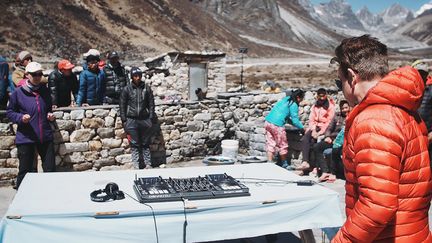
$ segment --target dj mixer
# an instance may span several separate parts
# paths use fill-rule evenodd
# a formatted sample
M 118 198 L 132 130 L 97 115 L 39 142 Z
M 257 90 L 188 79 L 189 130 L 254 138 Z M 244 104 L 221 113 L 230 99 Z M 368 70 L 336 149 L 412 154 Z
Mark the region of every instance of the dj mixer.
M 209 175 L 187 178 L 174 178 L 150 177 L 137 178 L 134 182 L 134 189 L 141 203 L 154 202 L 174 201 L 186 199 L 193 200 L 220 198 L 246 196 L 250 196 L 249 188 L 242 184 L 232 177 L 226 174 L 209 174 Z

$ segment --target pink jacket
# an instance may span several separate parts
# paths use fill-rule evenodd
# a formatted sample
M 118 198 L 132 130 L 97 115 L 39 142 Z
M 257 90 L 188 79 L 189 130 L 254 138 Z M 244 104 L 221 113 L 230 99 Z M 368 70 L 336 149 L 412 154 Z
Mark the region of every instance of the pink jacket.
M 319 133 L 320 134 L 324 134 L 335 114 L 335 105 L 333 100 L 329 98 L 329 106 L 327 110 L 322 107 L 318 107 L 314 105 L 311 109 L 311 112 L 309 118 L 309 128 L 310 130 L 314 130 L 318 127 L 320 128 Z

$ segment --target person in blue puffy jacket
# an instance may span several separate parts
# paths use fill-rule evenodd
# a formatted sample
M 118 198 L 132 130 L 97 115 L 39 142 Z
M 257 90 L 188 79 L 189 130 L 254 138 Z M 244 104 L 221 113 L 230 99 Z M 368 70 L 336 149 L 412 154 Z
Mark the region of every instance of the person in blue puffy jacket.
M 103 101 L 103 97 L 105 96 L 105 76 L 103 72 L 99 69 L 98 64 L 100 60 L 99 56 L 91 55 L 86 57 L 87 67 L 81 72 L 79 80 L 80 84 L 79 85 L 78 97 L 76 102 L 77 106 L 86 105 L 102 105 Z
M 278 151 L 280 158 L 282 162 L 282 167 L 287 169 L 288 165 L 287 157 L 288 151 L 288 144 L 286 132 L 285 125 L 289 118 L 291 124 L 300 129 L 304 129 L 304 127 L 300 120 L 298 115 L 299 107 L 299 103 L 303 100 L 305 92 L 297 88 L 297 90 L 293 91 L 291 95 L 284 98 L 276 103 L 269 113 L 265 119 L 266 140 L 266 144 L 267 156 L 269 161 L 273 161 L 274 154 Z

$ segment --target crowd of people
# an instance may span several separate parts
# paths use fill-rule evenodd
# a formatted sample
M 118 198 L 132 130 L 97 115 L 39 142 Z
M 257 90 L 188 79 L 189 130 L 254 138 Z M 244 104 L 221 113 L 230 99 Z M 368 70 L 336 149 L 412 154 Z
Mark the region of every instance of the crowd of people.
M 299 119 L 299 107 L 306 93 L 299 89 L 277 102 L 265 118 L 266 146 L 268 158 L 271 162 L 278 152 L 282 168 L 294 169 L 298 175 L 310 173 L 319 175 L 319 181 L 333 181 L 338 177 L 346 179 L 346 221 L 333 237 L 332 242 L 432 242 L 428 221 L 428 212 L 432 196 L 431 159 L 432 79 L 423 63 L 419 62 L 391 71 L 388 65 L 387 47 L 376 39 L 366 35 L 344 39 L 335 50 L 335 56 L 331 61 L 339 66 L 335 83 L 345 97 L 337 106 L 323 87 L 318 90 L 316 100 L 311 109 L 307 127 Z M 18 126 L 16 135 L 19 163 L 18 188 L 26 173 L 36 171 L 34 163 L 36 152 L 40 155 L 44 172 L 56 171 L 52 128 L 49 123 L 56 120 L 52 112 L 54 108 L 74 105 L 79 106 L 107 104 L 119 104 L 121 120 L 131 143 L 132 161 L 136 170 L 152 166 L 149 145 L 151 129 L 157 121 L 153 94 L 150 87 L 142 81 L 143 71 L 133 66 L 129 77 L 119 60 L 119 55 L 115 51 L 108 53 L 106 63 L 101 61 L 99 52 L 92 48 L 84 56 L 83 64 L 84 68 L 78 79 L 72 72 L 74 65 L 68 60 L 59 60 L 54 71 L 45 80 L 41 64 L 34 62 L 31 54 L 24 50 L 17 55 L 11 75 L 6 60 L 0 56 L 0 105 L 7 105 L 7 117 Z M 287 157 L 289 147 L 285 127 L 286 121 L 297 127 L 303 136 L 301 140 L 302 162 L 298 167 L 292 168 Z
M 343 136 L 343 128 L 345 124 L 345 119 L 350 109 L 347 101 L 342 99 L 339 103 L 339 112 L 336 114 L 336 108 L 333 100 L 329 98 L 327 92 L 324 88 L 317 89 L 317 99 L 315 103 L 311 108 L 306 129 L 299 119 L 299 103 L 301 103 L 304 97 L 304 91 L 299 89 L 293 91 L 291 95 L 282 99 L 275 104 L 265 119 L 266 143 L 267 156 L 269 161 L 273 161 L 276 153 L 279 155 L 280 164 L 283 168 L 292 169 L 299 175 L 309 174 L 320 175 L 319 181 L 325 181 L 332 182 L 336 180 L 336 175 L 340 178 L 344 178 L 340 163 L 341 147 Z M 287 158 L 288 152 L 288 142 L 285 125 L 287 122 L 298 129 L 298 133 L 302 134 L 301 146 L 303 162 L 299 166 L 295 167 L 290 165 L 291 158 Z
M 9 66 L 4 58 L 0 56 L 0 104 L 7 109 L 7 116 L 10 121 L 17 124 L 16 141 L 19 163 L 19 170 L 16 185 L 18 189 L 27 172 L 37 172 L 36 157 L 39 154 L 44 172 L 56 172 L 52 122 L 56 120 L 52 110 L 60 107 L 111 104 L 120 104 L 120 112 L 122 122 L 131 144 L 132 156 L 132 161 L 136 169 L 151 167 L 151 157 L 149 148 L 150 138 L 154 129 L 152 129 L 157 122 L 153 94 L 151 88 L 143 82 L 143 72 L 137 67 L 132 67 L 130 77 L 119 60 L 119 55 L 116 51 L 108 52 L 106 64 L 100 57 L 100 52 L 91 48 L 83 57 L 83 69 L 78 78 L 72 71 L 75 66 L 69 60 L 63 59 L 56 63 L 53 71 L 46 78 L 43 74 L 44 69 L 40 63 L 34 62 L 31 54 L 25 50 L 17 54 L 12 73 L 9 73 Z

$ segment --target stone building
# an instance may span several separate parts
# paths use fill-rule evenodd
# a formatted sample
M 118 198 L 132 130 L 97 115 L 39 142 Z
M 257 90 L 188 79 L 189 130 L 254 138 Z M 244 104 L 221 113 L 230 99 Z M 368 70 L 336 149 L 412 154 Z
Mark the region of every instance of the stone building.
M 167 101 L 172 101 L 187 100 L 192 101 L 199 100 L 195 92 L 198 88 L 207 93 L 207 97 L 216 97 L 217 92 L 226 92 L 226 80 L 225 73 L 226 57 L 225 53 L 219 52 L 196 52 L 188 51 L 186 52 L 171 52 L 165 53 L 153 58 L 149 58 L 144 61 L 146 67 L 142 67 L 146 72 L 155 74 L 147 76 L 147 81 L 151 86 L 155 97 Z

